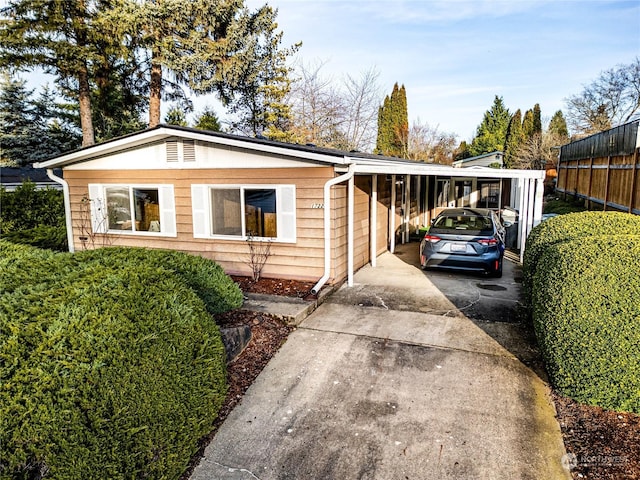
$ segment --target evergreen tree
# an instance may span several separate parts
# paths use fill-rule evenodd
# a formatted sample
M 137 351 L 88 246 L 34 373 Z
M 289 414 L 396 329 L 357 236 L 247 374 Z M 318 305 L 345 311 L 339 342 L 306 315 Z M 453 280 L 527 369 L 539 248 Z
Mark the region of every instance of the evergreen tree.
M 518 152 L 525 140 L 525 136 L 522 127 L 522 118 L 520 109 L 518 109 L 511 118 L 507 130 L 505 143 L 504 160 L 504 164 L 506 168 L 512 168 L 517 157 Z
M 540 135 L 542 134 L 542 130 L 541 111 L 540 106 L 537 102 L 533 109 L 533 135 Z
M 554 135 L 563 142 L 568 141 L 569 137 L 566 121 L 563 114 L 561 110 L 558 110 L 553 116 L 549 124 L 549 132 Z
M 505 145 L 507 128 L 511 119 L 511 115 L 505 106 L 502 98 L 496 95 L 491 109 L 485 112 L 482 122 L 477 129 L 476 136 L 470 145 L 469 150 L 472 156 L 476 156 L 497 151 L 504 151 Z
M 186 127 L 188 126 L 188 121 L 187 123 L 185 112 L 178 106 L 172 106 L 167 112 L 164 119 L 164 123 L 171 125 L 181 126 Z
M 275 22 L 276 12 L 266 5 L 251 13 L 244 5 L 244 0 L 219 1 L 203 0 L 124 0 L 124 4 L 115 13 L 115 19 L 125 23 L 128 36 L 131 40 L 131 49 L 137 49 L 148 58 L 148 71 L 144 72 L 148 77 L 149 99 L 149 126 L 153 127 L 160 122 L 160 107 L 162 99 L 181 100 L 189 105 L 182 87 L 186 86 L 196 94 L 217 93 L 224 104 L 233 104 L 242 93 L 237 91 L 247 87 L 242 82 L 257 70 L 265 69 L 261 59 L 256 57 L 256 39 L 263 35 L 265 39 L 271 39 L 277 26 Z M 272 57 L 274 68 L 278 68 L 278 58 Z
M 119 51 L 123 56 L 117 55 L 106 46 L 100 45 L 104 49 L 99 62 L 95 63 L 91 95 L 93 119 L 96 141 L 102 141 L 137 131 L 145 128 L 146 124 L 143 117 L 146 113 L 148 106 L 147 83 L 138 75 L 139 65 L 132 52 L 124 48 Z
M 533 110 L 527 110 L 524 115 L 523 120 L 522 127 L 523 133 L 526 139 L 531 139 L 534 135 L 534 115 Z
M 44 160 L 64 152 L 72 151 L 80 147 L 82 142 L 82 136 L 79 127 L 79 117 L 77 104 L 61 103 L 57 100 L 56 91 L 45 85 L 38 96 L 32 103 L 34 110 L 34 118 L 33 122 L 34 132 L 38 141 L 37 148 L 33 150 L 30 158 L 31 162 Z
M 3 74 L 0 83 L 0 163 L 6 165 L 24 165 L 28 163 L 30 153 L 36 146 L 39 139 L 34 139 L 32 126 L 34 117 L 34 111 L 29 99 L 33 92 L 26 89 L 26 81 L 13 79 L 7 74 Z
M 277 12 L 265 4 L 256 14 L 254 19 L 260 28 L 249 28 L 245 30 L 244 42 L 246 46 L 241 55 L 244 67 L 232 72 L 225 78 L 230 81 L 225 85 L 221 85 L 221 97 L 228 110 L 234 117 L 230 122 L 231 130 L 252 136 L 263 135 L 268 138 L 279 141 L 288 141 L 292 140 L 290 105 L 285 101 L 291 86 L 289 75 L 291 68 L 287 66 L 287 59 L 297 51 L 300 43 L 288 48 L 281 48 L 283 32 L 276 32 L 277 24 L 275 20 Z
M 397 82 L 393 88 L 391 95 L 385 97 L 383 104 L 380 108 L 378 114 L 378 132 L 376 146 L 376 153 L 390 156 L 406 158 L 407 154 L 409 125 L 408 122 L 408 113 L 406 95 L 406 91 L 404 85 L 399 88 Z
M 24 80 L 17 80 L 5 74 L 0 81 L 0 151 L 0 163 L 24 166 L 79 147 L 81 143 L 81 136 L 77 128 L 77 109 L 69 109 L 69 105 L 62 105 L 56 102 L 54 92 L 46 85 L 36 100 L 32 100 L 33 92 L 26 89 Z
M 468 158 L 472 156 L 470 152 L 469 151 L 469 146 L 467 142 L 465 141 L 461 141 L 457 149 L 455 150 L 454 155 L 454 160 L 462 160 Z
M 55 75 L 59 84 L 72 91 L 79 104 L 80 120 L 84 146 L 91 145 L 95 142 L 92 119 L 91 100 L 91 67 L 100 58 L 100 52 L 97 47 L 98 43 L 117 45 L 119 40 L 103 29 L 108 24 L 101 20 L 100 15 L 115 0 L 71 1 L 49 0 L 10 0 L 3 12 L 6 19 L 0 25 L 0 67 L 23 69 L 33 67 L 40 67 L 47 73 Z
M 196 117 L 195 121 L 194 128 L 198 129 L 218 132 L 222 131 L 221 127 L 220 122 L 213 108 L 209 107 L 205 107 L 205 109 Z

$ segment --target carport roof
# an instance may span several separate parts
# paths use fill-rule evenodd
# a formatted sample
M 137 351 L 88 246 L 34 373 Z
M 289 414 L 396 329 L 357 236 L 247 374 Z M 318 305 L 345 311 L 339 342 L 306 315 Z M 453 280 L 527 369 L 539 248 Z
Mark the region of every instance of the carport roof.
M 461 168 L 357 152 L 350 152 L 314 146 L 279 142 L 262 138 L 255 138 L 170 125 L 158 125 L 158 126 L 73 151 L 34 165 L 41 168 L 58 168 L 88 161 L 97 157 L 103 157 L 117 152 L 176 137 L 214 143 L 295 158 L 301 161 L 333 165 L 340 171 L 353 163 L 356 174 L 382 174 L 443 176 L 458 177 L 503 178 L 528 178 L 535 179 L 544 178 L 544 171 L 495 169 L 482 167 Z

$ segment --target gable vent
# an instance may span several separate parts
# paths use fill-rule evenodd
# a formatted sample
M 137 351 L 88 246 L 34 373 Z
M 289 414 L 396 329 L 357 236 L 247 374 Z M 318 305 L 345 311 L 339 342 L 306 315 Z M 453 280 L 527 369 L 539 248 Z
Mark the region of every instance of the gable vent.
M 166 162 L 178 162 L 179 158 L 178 153 L 178 144 L 177 140 L 170 140 L 166 142 Z
M 183 162 L 195 162 L 195 144 L 194 140 L 183 140 Z

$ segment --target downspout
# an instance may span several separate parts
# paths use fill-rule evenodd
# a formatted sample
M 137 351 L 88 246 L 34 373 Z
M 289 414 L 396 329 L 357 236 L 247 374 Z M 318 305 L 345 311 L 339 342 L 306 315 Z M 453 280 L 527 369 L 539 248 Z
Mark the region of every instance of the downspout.
M 46 171 L 49 178 L 62 186 L 63 190 L 65 213 L 66 228 L 67 234 L 68 248 L 70 253 L 74 253 L 75 250 L 73 240 L 72 222 L 71 215 L 70 197 L 69 186 L 67 182 L 62 178 L 57 176 L 53 173 L 53 169 L 47 169 Z
M 353 177 L 355 170 L 355 164 L 351 163 L 348 167 L 348 172 L 340 176 L 331 179 L 326 182 L 324 186 L 324 274 L 312 289 L 311 293 L 316 295 L 329 278 L 331 266 L 331 216 L 330 199 L 331 187 L 335 185 L 351 179 Z

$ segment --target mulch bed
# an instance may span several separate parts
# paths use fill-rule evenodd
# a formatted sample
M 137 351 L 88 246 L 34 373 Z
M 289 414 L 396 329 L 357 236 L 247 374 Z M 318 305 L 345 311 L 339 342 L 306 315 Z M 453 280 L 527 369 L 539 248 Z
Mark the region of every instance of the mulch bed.
M 240 287 L 243 292 L 248 293 L 269 294 L 292 297 L 302 298 L 306 298 L 310 296 L 311 290 L 315 284 L 311 282 L 302 282 L 293 280 L 289 280 L 265 278 L 261 278 L 255 283 L 251 277 L 230 276 Z
M 219 428 L 235 406 L 239 403 L 247 390 L 266 365 L 286 340 L 289 334 L 295 328 L 286 324 L 281 320 L 269 315 L 241 310 L 235 310 L 216 316 L 216 322 L 222 327 L 245 325 L 250 326 L 252 334 L 251 340 L 240 355 L 227 366 L 227 374 L 228 390 L 226 398 L 213 425 L 210 433 L 200 441 L 198 451 L 191 459 L 188 467 L 180 479 L 187 480 L 202 457 L 205 449 L 212 439 Z M 272 293 L 276 291 L 278 295 L 297 296 L 302 292 L 306 293 L 307 284 L 303 282 L 283 281 L 271 281 L 265 282 L 261 280 L 257 285 L 252 282 L 247 282 L 242 288 L 244 292 L 250 291 L 254 293 Z M 276 288 L 268 291 L 269 285 Z
M 583 405 L 554 392 L 553 397 L 569 461 L 572 465 L 571 473 L 574 480 L 640 480 L 640 415 L 608 411 L 598 407 Z M 252 340 L 242 353 L 227 367 L 229 388 L 227 396 L 209 435 L 201 440 L 199 451 L 191 460 L 188 470 L 182 475 L 181 480 L 187 480 L 202 456 L 206 446 L 211 440 L 222 423 L 237 404 L 258 375 L 281 346 L 294 328 L 271 316 L 242 310 L 236 310 L 217 317 L 216 321 L 222 326 L 249 325 L 252 331 Z M 308 299 L 313 283 L 289 280 L 261 279 L 254 283 L 250 277 L 233 277 L 245 293 L 271 294 Z
M 574 479 L 603 480 L 623 480 L 640 479 L 640 415 L 609 411 L 598 407 L 583 405 L 568 398 L 554 393 L 553 397 L 567 452 L 570 456 L 569 461 L 572 466 L 571 472 Z

